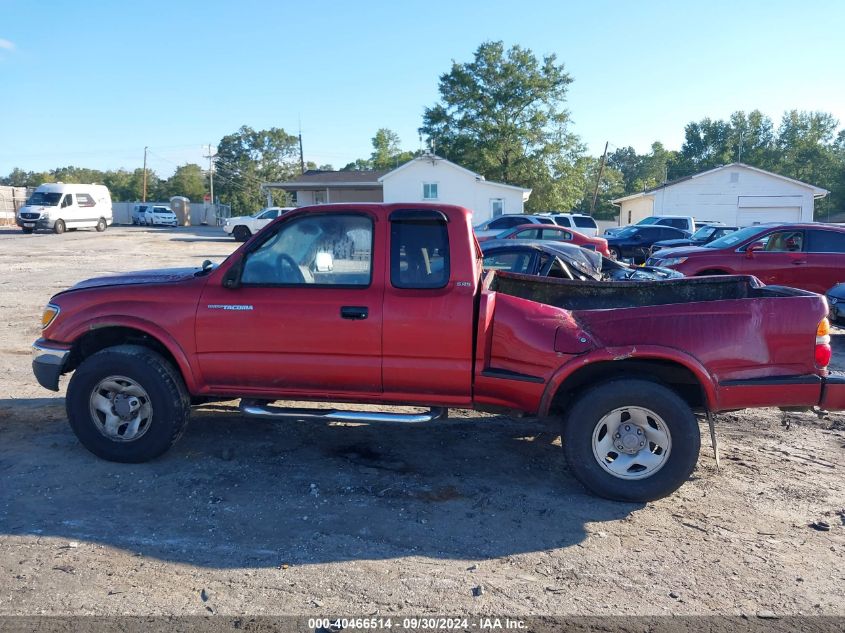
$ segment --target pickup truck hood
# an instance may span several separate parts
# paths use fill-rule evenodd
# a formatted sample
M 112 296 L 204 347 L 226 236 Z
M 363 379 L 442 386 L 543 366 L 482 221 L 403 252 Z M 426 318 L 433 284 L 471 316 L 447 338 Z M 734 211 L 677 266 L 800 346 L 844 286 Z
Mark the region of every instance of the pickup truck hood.
M 169 269 L 161 269 L 130 272 L 93 278 L 81 281 L 64 292 L 99 287 L 126 285 L 171 283 L 178 282 L 193 278 L 200 268 L 171 268 Z

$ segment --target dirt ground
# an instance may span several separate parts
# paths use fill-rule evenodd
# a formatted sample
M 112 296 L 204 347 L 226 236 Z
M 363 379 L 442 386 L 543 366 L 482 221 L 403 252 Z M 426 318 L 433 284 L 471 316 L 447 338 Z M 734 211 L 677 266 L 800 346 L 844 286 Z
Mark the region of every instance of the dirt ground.
M 66 423 L 62 396 L 40 388 L 31 375 L 29 344 L 38 336 L 40 312 L 51 294 L 85 278 L 117 271 L 200 264 L 206 258 L 219 261 L 237 245 L 215 229 L 146 230 L 114 227 L 102 235 L 86 231 L 25 236 L 12 229 L 0 233 L 0 614 L 312 614 L 316 615 L 465 614 L 844 614 L 845 548 L 845 415 L 782 414 L 774 410 L 743 411 L 718 417 L 723 466 L 717 471 L 703 424 L 701 459 L 692 479 L 671 497 L 645 506 L 607 502 L 588 495 L 568 473 L 556 434 L 538 422 L 454 410 L 449 421 L 413 426 L 270 422 L 242 418 L 231 403 L 198 408 L 182 440 L 164 458 L 144 465 L 121 465 L 98 460 L 80 446 Z M 839 368 L 845 367 L 845 332 L 834 336 Z M 829 523 L 829 532 L 809 527 L 816 520 Z

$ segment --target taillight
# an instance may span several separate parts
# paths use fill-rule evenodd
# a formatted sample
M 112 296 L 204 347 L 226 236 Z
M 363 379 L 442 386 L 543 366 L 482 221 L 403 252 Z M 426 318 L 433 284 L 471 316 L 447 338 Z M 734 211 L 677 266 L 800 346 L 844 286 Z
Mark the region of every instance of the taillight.
M 814 356 L 817 367 L 824 368 L 828 366 L 831 360 L 832 354 L 830 343 L 830 335 L 829 337 L 830 327 L 829 322 L 827 318 L 823 318 L 817 327 Z

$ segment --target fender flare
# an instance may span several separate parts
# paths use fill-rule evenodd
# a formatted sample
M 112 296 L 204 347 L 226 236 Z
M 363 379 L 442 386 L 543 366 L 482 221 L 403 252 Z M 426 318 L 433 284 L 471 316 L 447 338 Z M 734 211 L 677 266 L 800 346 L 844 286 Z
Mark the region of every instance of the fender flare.
M 110 315 L 106 317 L 97 317 L 74 325 L 67 338 L 74 344 L 83 336 L 97 330 L 113 327 L 121 327 L 133 329 L 144 333 L 156 340 L 164 346 L 175 360 L 189 393 L 198 393 L 198 385 L 196 373 L 189 360 L 188 356 L 177 341 L 165 330 L 153 322 L 133 316 L 123 315 Z
M 700 362 L 695 358 L 674 348 L 649 345 L 643 346 L 630 345 L 624 346 L 600 348 L 576 357 L 559 367 L 547 382 L 540 403 L 538 415 L 547 417 L 555 396 L 562 384 L 580 369 L 599 362 L 610 362 L 634 359 L 639 360 L 662 360 L 676 363 L 691 372 L 700 383 L 704 396 L 707 409 L 712 411 L 717 408 L 717 393 L 714 379 Z

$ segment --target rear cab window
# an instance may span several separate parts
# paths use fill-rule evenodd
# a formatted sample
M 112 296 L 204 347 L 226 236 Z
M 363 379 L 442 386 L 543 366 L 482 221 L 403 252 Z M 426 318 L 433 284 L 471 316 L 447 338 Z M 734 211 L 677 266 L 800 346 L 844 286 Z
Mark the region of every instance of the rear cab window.
M 443 288 L 448 284 L 450 277 L 450 257 L 447 218 L 442 212 L 431 210 L 419 210 L 410 209 L 393 211 L 390 216 L 390 283 L 394 288 L 405 289 L 436 289 Z

